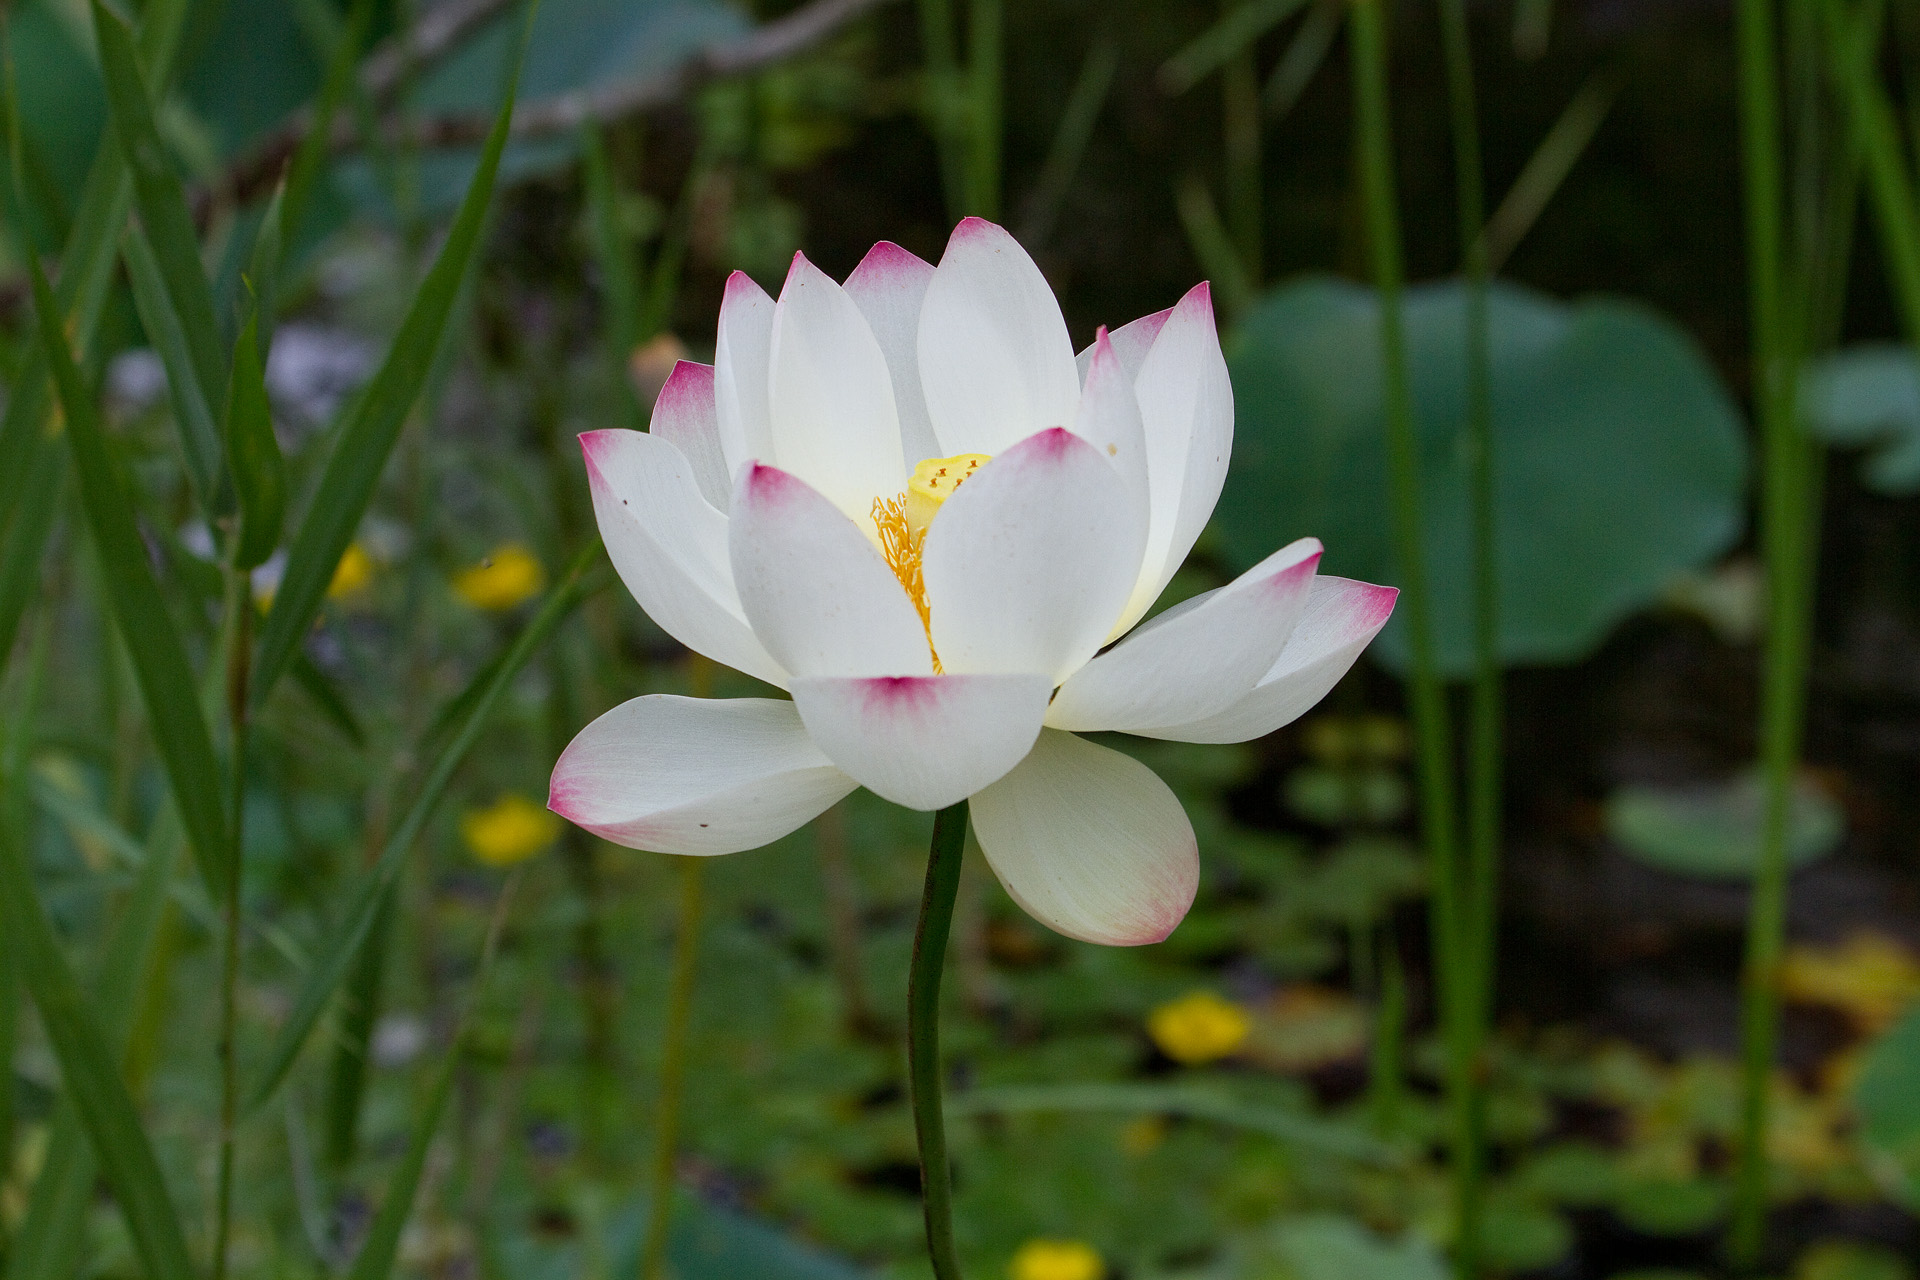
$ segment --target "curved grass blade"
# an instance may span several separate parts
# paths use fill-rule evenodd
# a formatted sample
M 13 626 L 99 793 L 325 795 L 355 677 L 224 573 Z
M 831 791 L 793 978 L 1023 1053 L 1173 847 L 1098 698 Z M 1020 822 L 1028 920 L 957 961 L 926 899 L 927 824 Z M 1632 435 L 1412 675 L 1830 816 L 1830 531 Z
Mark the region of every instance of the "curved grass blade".
M 0 665 L 12 648 L 27 605 L 39 583 L 42 557 L 57 516 L 65 478 L 65 458 L 62 450 L 37 443 L 15 464 L 11 455 L 0 452 L 13 465 L 17 465 L 25 483 L 19 504 L 0 539 Z
M 407 855 L 455 772 L 505 689 L 556 628 L 588 594 L 580 582 L 587 567 L 602 550 L 597 536 L 585 547 L 504 656 L 488 666 L 456 700 L 468 703 L 469 711 L 436 757 L 418 795 L 387 841 L 374 865 L 361 877 L 343 919 L 331 931 L 327 949 L 316 957 L 302 982 L 294 1007 L 274 1042 L 267 1065 L 246 1104 L 249 1113 L 270 1100 L 294 1064 L 319 1019 L 352 966 L 389 890 L 398 880 Z
M 193 1270 L 176 1212 L 114 1054 L 94 1019 L 94 1004 L 73 974 L 43 909 L 24 854 L 26 748 L 42 662 L 32 664 L 24 707 L 17 714 L 4 768 L 5 799 L 0 816 L 0 916 L 7 922 L 7 946 L 14 952 L 61 1068 L 63 1087 L 120 1207 L 136 1252 L 150 1280 L 193 1280 Z M 35 266 L 36 293 L 49 305 L 52 300 Z
M 291 676 L 325 716 L 354 747 L 365 747 L 364 731 L 345 696 L 335 683 L 304 652 L 296 652 L 291 668 Z
M 1156 73 L 1156 81 L 1163 93 L 1174 96 L 1184 93 L 1207 75 L 1222 67 L 1254 41 L 1302 7 L 1307 0 L 1248 0 L 1234 8 L 1169 58 Z
M 347 1280 L 385 1280 L 391 1274 L 404 1227 L 410 1217 L 431 1141 L 443 1115 L 463 1052 L 466 1023 L 485 988 L 518 876 L 517 872 L 502 886 L 483 948 L 481 960 L 453 1032 L 453 1037 L 416 1124 L 406 1151 L 351 1270 Z
M 182 185 L 156 127 L 148 81 L 133 34 L 126 23 L 95 0 L 92 6 L 96 40 L 112 125 L 133 176 L 134 193 L 140 219 L 177 320 L 198 389 L 207 405 L 217 404 L 225 387 L 225 360 L 211 291 L 200 257 L 196 233 Z M 218 473 L 196 472 L 197 487 L 202 494 L 213 494 Z M 218 463 L 218 453 L 210 459 L 189 458 L 189 464 Z
M 228 468 L 233 477 L 242 516 L 234 561 L 238 568 L 249 571 L 268 559 L 279 540 L 286 502 L 285 464 L 274 433 L 258 340 L 259 310 L 249 316 L 236 341 L 226 410 L 225 439 Z
M 47 1158 L 20 1226 L 13 1257 L 13 1274 L 21 1276 L 70 1276 L 76 1271 L 84 1249 L 86 1221 L 99 1168 L 71 1100 L 63 1097 L 51 1124 Z M 155 820 L 151 855 L 143 851 L 140 875 L 116 923 L 91 988 L 101 1020 L 125 1067 L 136 999 L 153 962 L 154 941 L 159 933 L 179 852 L 180 830 L 170 807 Z
M 189 480 L 203 510 L 212 511 L 220 463 L 221 439 L 211 403 L 201 388 L 186 332 L 170 299 L 164 273 L 149 240 L 139 226 L 129 226 L 123 238 L 122 251 L 138 316 L 164 367 L 170 401 Z
M 354 83 L 354 74 L 369 31 L 374 6 L 371 0 L 353 0 L 344 25 L 327 57 L 327 70 L 315 104 L 312 124 L 302 139 L 287 170 L 278 224 L 279 247 L 283 251 L 293 247 L 331 145 L 333 121 L 339 106 Z M 330 7 L 315 6 L 315 11 L 331 17 Z
M 196 694 L 197 685 L 184 649 L 149 565 L 145 544 L 134 521 L 132 499 L 114 467 L 96 411 L 60 328 L 59 311 L 37 262 L 29 259 L 37 325 L 59 394 L 85 509 L 118 624 L 125 638 L 154 737 L 201 874 L 211 889 L 223 883 L 220 875 L 230 854 L 218 764 Z
M 288 665 L 318 613 L 335 570 L 359 524 L 398 436 L 432 369 L 444 329 L 480 240 L 502 152 L 508 138 L 521 63 L 518 53 L 503 102 L 488 137 L 478 166 L 446 241 L 421 286 L 379 371 L 355 404 L 339 432 L 318 488 L 292 542 L 287 568 L 263 630 L 254 669 L 253 702 L 260 706 Z M 519 50 L 523 53 L 535 6 L 531 6 Z

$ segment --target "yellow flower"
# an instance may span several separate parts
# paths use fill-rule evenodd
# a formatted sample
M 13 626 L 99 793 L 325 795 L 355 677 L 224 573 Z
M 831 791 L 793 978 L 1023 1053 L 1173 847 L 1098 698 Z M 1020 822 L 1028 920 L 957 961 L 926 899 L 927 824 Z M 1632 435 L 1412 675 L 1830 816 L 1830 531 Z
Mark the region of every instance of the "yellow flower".
M 559 818 L 520 793 L 506 793 L 491 806 L 466 812 L 459 821 L 462 838 L 475 858 L 491 866 L 503 867 L 512 865 L 540 853 L 556 839 L 560 828 Z
M 338 563 L 328 588 L 329 599 L 342 600 L 361 595 L 371 582 L 374 570 L 373 560 L 362 544 L 356 540 L 348 546 Z
M 1878 933 L 1860 932 L 1837 947 L 1796 946 L 1790 949 L 1780 969 L 1782 991 L 1792 1000 L 1829 1006 L 1847 1013 L 1863 1030 L 1874 1031 L 1890 1026 L 1912 1002 L 1920 998 L 1920 959 L 1898 942 Z
M 1034 1239 L 1027 1241 L 1014 1255 L 1008 1267 L 1009 1280 L 1103 1280 L 1106 1274 L 1105 1264 L 1098 1252 L 1086 1242 L 1075 1240 Z
M 546 584 L 546 574 L 538 559 L 521 543 L 506 543 L 494 549 L 490 555 L 479 563 L 458 573 L 453 580 L 454 590 L 471 605 L 482 610 L 501 611 L 511 609 L 541 592 Z
M 1204 1063 L 1232 1054 L 1248 1037 L 1250 1021 L 1244 1009 L 1210 992 L 1198 991 L 1156 1008 L 1149 1015 L 1147 1029 L 1153 1041 L 1168 1057 L 1188 1065 Z

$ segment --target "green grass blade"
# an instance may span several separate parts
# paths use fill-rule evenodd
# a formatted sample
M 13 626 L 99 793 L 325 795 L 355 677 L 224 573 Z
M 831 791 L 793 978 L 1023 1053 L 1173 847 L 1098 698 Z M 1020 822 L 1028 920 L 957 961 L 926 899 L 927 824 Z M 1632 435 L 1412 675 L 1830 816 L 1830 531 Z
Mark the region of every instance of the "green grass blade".
M 25 482 L 21 498 L 0 540 L 0 665 L 11 650 L 24 612 L 40 581 L 43 553 L 58 513 L 65 477 L 65 454 L 56 444 L 35 437 L 23 454 L 2 454 Z
M 203 510 L 212 511 L 220 463 L 221 439 L 210 400 L 203 393 L 185 330 L 169 295 L 162 268 L 149 241 L 139 226 L 130 226 L 124 236 L 122 251 L 138 316 L 165 369 L 170 400 L 189 479 Z
M 69 1276 L 75 1273 L 85 1247 L 87 1215 L 99 1169 L 71 1101 L 63 1097 L 51 1124 L 47 1158 L 20 1226 L 13 1258 L 16 1276 Z M 91 987 L 103 1023 L 125 1062 L 136 1000 L 154 961 L 153 954 L 178 858 L 180 831 L 170 807 L 156 820 L 150 853 L 142 851 L 141 873 L 116 922 Z
M 344 694 L 330 677 L 320 670 L 305 653 L 296 652 L 290 671 L 291 676 L 329 721 L 357 748 L 365 747 L 365 733 Z
M 359 58 L 366 41 L 374 6 L 371 0 L 353 0 L 344 27 L 327 56 L 327 69 L 314 108 L 313 123 L 302 139 L 287 172 L 278 225 L 279 244 L 283 250 L 294 244 L 330 150 L 333 121 L 340 105 L 352 87 Z
M 206 403 L 217 404 L 226 384 L 224 355 L 211 291 L 200 257 L 197 237 L 184 190 L 155 124 L 149 84 L 133 34 L 126 24 L 96 0 L 93 4 L 94 29 L 113 127 L 133 176 L 134 194 L 140 217 L 182 332 L 200 391 Z M 216 476 L 200 475 L 201 493 L 212 493 Z
M 1248 0 L 1234 8 L 1169 58 L 1157 72 L 1156 81 L 1163 92 L 1170 95 L 1181 94 L 1212 72 L 1222 67 L 1254 41 L 1302 7 L 1306 0 Z
M 504 921 L 518 877 L 509 879 L 501 890 L 473 982 L 454 1029 L 451 1042 L 388 1191 L 349 1274 L 349 1280 L 386 1280 L 393 1270 L 403 1229 L 410 1217 L 431 1141 L 443 1114 L 463 1051 L 466 1024 L 486 985 Z
M 581 553 L 504 656 L 476 677 L 478 692 L 462 692 L 471 709 L 445 746 L 438 752 L 419 793 L 387 841 L 373 867 L 360 879 L 345 915 L 330 932 L 328 948 L 315 958 L 303 980 L 294 1007 L 275 1040 L 266 1066 L 246 1105 L 251 1112 L 271 1099 L 297 1059 L 313 1029 L 349 971 L 378 914 L 382 901 L 398 880 L 407 855 L 456 770 L 505 689 L 566 616 L 590 593 L 580 589 L 583 573 L 602 548 L 597 536 Z
M 74 976 L 49 923 L 25 858 L 25 745 L 41 663 L 35 661 L 25 706 L 15 717 L 16 732 L 6 755 L 4 817 L 0 819 L 0 911 L 7 923 L 7 946 L 14 951 L 61 1069 L 63 1085 L 123 1214 L 133 1245 L 150 1280 L 192 1280 L 194 1274 L 177 1215 L 116 1059 L 94 1018 L 94 1003 Z M 37 292 L 48 305 L 52 300 L 36 271 Z
M 247 320 L 235 344 L 226 413 L 225 438 L 228 469 L 232 474 L 241 512 L 241 525 L 234 562 L 240 569 L 251 570 L 265 561 L 278 543 L 286 504 L 285 464 L 274 433 L 258 340 L 259 316 L 257 309 Z
M 519 74 L 518 60 L 477 169 L 444 245 L 422 284 L 381 367 L 342 425 L 317 490 L 292 541 L 287 568 L 263 630 L 253 676 L 253 701 L 260 706 L 286 668 L 317 615 L 337 565 L 358 526 L 407 417 L 431 373 L 443 331 L 480 240 L 501 155 L 508 137 Z
M 221 873 L 230 852 L 218 764 L 196 694 L 197 684 L 179 636 L 148 563 L 147 549 L 133 518 L 134 503 L 112 461 L 96 411 L 60 328 L 58 309 L 37 263 L 29 261 L 38 327 L 63 408 L 82 499 L 118 624 L 125 637 L 152 731 L 201 874 L 211 889 L 223 883 Z

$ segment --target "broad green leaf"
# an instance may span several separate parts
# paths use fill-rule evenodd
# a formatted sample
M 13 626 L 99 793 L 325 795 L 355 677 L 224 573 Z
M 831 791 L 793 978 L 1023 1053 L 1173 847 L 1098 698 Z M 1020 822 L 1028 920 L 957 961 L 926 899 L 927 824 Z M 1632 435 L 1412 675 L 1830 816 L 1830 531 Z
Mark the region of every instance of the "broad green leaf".
M 1802 406 L 1810 432 L 1833 445 L 1868 449 L 1863 472 L 1867 486 L 1883 494 L 1902 495 L 1920 490 L 1920 370 L 1913 347 L 1893 344 L 1862 344 L 1831 354 L 1813 363 L 1801 381 Z
M 1757 773 L 1749 772 L 1728 781 L 1687 786 L 1635 784 L 1622 787 L 1605 802 L 1604 819 L 1607 834 L 1637 860 L 1676 874 L 1717 879 L 1745 879 L 1751 877 L 1759 856 L 1766 801 L 1765 788 Z M 1845 832 L 1844 815 L 1835 800 L 1804 779 L 1794 786 L 1789 805 L 1786 855 L 1791 867 L 1803 866 L 1835 850 Z
M 1915 1267 L 1908 1257 L 1884 1244 L 1835 1238 L 1819 1241 L 1800 1256 L 1795 1268 L 1794 1280 L 1914 1280 Z
M 193 1280 L 194 1275 L 178 1217 L 114 1054 L 95 1019 L 95 1005 L 72 973 L 44 911 L 25 856 L 25 743 L 41 663 L 35 662 L 24 709 L 15 714 L 19 729 L 8 744 L 0 818 L 0 914 L 7 922 L 7 946 L 14 951 L 61 1069 L 64 1094 L 71 1102 L 121 1210 L 137 1253 L 150 1280 Z M 51 310 L 51 296 L 35 268 L 36 302 Z
M 197 696 L 197 684 L 175 626 L 150 569 L 145 545 L 133 518 L 134 503 L 114 465 L 91 397 L 60 329 L 59 311 L 36 261 L 29 264 L 41 345 L 48 357 L 63 410 L 82 499 L 117 622 L 126 641 L 154 737 L 199 868 L 210 890 L 222 883 L 221 874 L 230 852 L 218 765 Z
M 185 330 L 168 294 L 163 272 L 147 237 L 139 226 L 129 226 L 123 240 L 123 254 L 137 311 L 143 327 L 167 373 L 168 393 L 188 475 L 203 510 L 213 511 L 221 458 L 221 432 L 214 414 L 219 401 L 211 401 L 203 393 Z
M 1613 1203 L 1614 1212 L 1626 1225 L 1643 1234 L 1658 1236 L 1685 1236 L 1703 1232 L 1724 1216 L 1728 1199 L 1727 1188 L 1723 1182 L 1705 1179 L 1656 1178 L 1652 1179 L 1624 1179 Z
M 872 1280 L 874 1273 L 784 1233 L 777 1224 L 684 1195 L 677 1201 L 667 1243 L 668 1274 L 682 1280 Z M 645 1203 L 634 1201 L 605 1214 L 605 1225 L 591 1240 L 559 1240 L 530 1233 L 515 1233 L 493 1242 L 499 1256 L 498 1274 L 514 1276 L 516 1280 L 567 1280 L 590 1275 L 632 1276 L 636 1274 L 650 1211 Z
M 263 630 L 254 670 L 253 701 L 260 706 L 284 671 L 320 609 L 332 576 L 372 497 L 385 463 L 431 370 L 442 333 L 480 239 L 501 154 L 509 133 L 518 77 L 517 65 L 483 151 L 483 158 L 440 253 L 422 283 L 381 368 L 356 402 L 340 429 L 318 487 L 292 542 L 287 567 Z
M 597 538 L 584 549 L 504 656 L 476 677 L 477 693 L 471 688 L 457 696 L 471 708 L 436 756 L 416 797 L 388 839 L 375 863 L 355 886 L 343 917 L 330 932 L 327 948 L 316 957 L 302 981 L 294 1007 L 276 1037 L 264 1069 L 248 1100 L 249 1111 L 269 1101 L 298 1057 L 311 1032 L 350 969 L 379 912 L 380 905 L 399 878 L 409 852 L 437 802 L 507 686 L 586 593 L 579 589 L 585 569 L 602 548 Z
M 1411 1231 L 1395 1241 L 1382 1237 L 1355 1219 L 1328 1212 L 1285 1218 L 1269 1230 L 1268 1247 L 1295 1280 L 1444 1280 L 1449 1271 L 1434 1244 Z
M 1920 1208 L 1920 1006 L 1915 1007 L 1871 1045 L 1854 1088 L 1854 1106 L 1860 1118 L 1861 1135 L 1884 1182 L 1894 1189 L 1909 1208 Z
M 248 571 L 266 561 L 279 541 L 286 503 L 285 465 L 274 432 L 258 341 L 258 311 L 245 322 L 235 345 L 226 411 L 225 436 L 227 463 L 238 495 L 241 519 L 234 564 Z
M 1567 662 L 1588 654 L 1621 619 L 1657 598 L 1675 576 L 1723 553 L 1741 533 L 1748 459 L 1738 413 L 1696 344 L 1671 322 L 1640 304 L 1603 297 L 1566 304 L 1510 283 L 1495 281 L 1490 298 L 1499 572 L 1500 656 L 1508 663 Z M 1244 567 L 1301 534 L 1324 540 L 1326 572 L 1388 584 L 1404 582 L 1390 527 L 1374 294 L 1354 284 L 1314 277 L 1277 288 L 1247 314 L 1229 352 L 1237 419 L 1233 463 L 1214 521 L 1225 551 Z M 1471 671 L 1471 576 L 1463 286 L 1445 281 L 1408 290 L 1405 317 L 1424 499 L 1423 520 L 1439 667 L 1449 677 Z M 1405 630 L 1396 618 L 1374 649 L 1395 668 L 1406 665 Z
M 211 290 L 200 259 L 197 237 L 183 188 L 155 124 L 149 85 L 131 29 L 98 0 L 93 0 L 94 28 L 113 126 L 133 176 L 135 199 L 144 232 L 165 285 L 202 398 L 208 405 L 219 404 L 227 380 L 223 350 Z M 216 492 L 217 474 L 197 474 L 198 488 L 204 496 Z M 206 462 L 189 454 L 190 466 Z

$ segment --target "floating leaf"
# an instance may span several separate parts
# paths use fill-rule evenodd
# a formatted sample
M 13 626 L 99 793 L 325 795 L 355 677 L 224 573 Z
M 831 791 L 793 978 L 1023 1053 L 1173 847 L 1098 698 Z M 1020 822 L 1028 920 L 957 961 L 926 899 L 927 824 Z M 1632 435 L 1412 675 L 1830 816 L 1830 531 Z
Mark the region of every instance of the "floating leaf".
M 1861 344 L 1828 355 L 1808 368 L 1802 384 L 1802 404 L 1810 431 L 1831 444 L 1869 449 L 1863 473 L 1867 486 L 1881 493 L 1900 495 L 1920 490 L 1920 369 L 1912 347 L 1892 344 Z
M 1313 1214 L 1285 1220 L 1272 1230 L 1273 1245 L 1297 1280 L 1444 1280 L 1448 1273 L 1442 1257 L 1430 1242 L 1410 1232 L 1394 1242 L 1374 1233 L 1352 1218 L 1331 1214 Z
M 1766 802 L 1764 786 L 1757 775 L 1749 773 L 1725 782 L 1684 786 L 1631 785 L 1620 788 L 1605 802 L 1604 819 L 1608 835 L 1637 860 L 1676 874 L 1716 879 L 1749 878 L 1757 861 Z M 1803 866 L 1833 851 L 1844 834 L 1844 819 L 1839 807 L 1825 792 L 1804 779 L 1797 782 L 1790 799 L 1786 857 L 1791 867 Z
M 1876 1170 L 1885 1172 L 1884 1181 L 1896 1190 L 1910 1207 L 1920 1208 L 1920 1008 L 1914 1009 L 1869 1048 L 1852 1094 L 1861 1123 L 1861 1136 L 1872 1154 Z
M 1613 1209 L 1626 1225 L 1644 1234 L 1662 1236 L 1691 1235 L 1705 1230 L 1715 1224 L 1724 1213 L 1728 1197 L 1726 1187 L 1721 1183 L 1695 1179 L 1648 1178 L 1625 1180 L 1614 1200 Z
M 1695 343 L 1671 322 L 1638 303 L 1601 297 L 1569 305 L 1507 282 L 1494 282 L 1490 304 L 1500 581 L 1500 655 L 1508 663 L 1573 661 L 1589 653 L 1618 621 L 1656 598 L 1675 575 L 1725 552 L 1741 531 L 1747 460 L 1739 414 Z M 1243 320 L 1229 357 L 1238 414 L 1233 465 L 1215 519 L 1229 557 L 1246 566 L 1298 535 L 1324 539 L 1326 571 L 1391 584 L 1405 583 L 1391 531 L 1374 294 L 1360 285 L 1311 277 L 1270 292 Z M 1423 517 L 1437 656 L 1442 674 L 1461 677 L 1471 671 L 1471 572 L 1462 285 L 1444 281 L 1408 291 L 1405 318 L 1424 497 Z M 1403 622 L 1396 616 L 1374 650 L 1397 668 L 1408 659 Z

